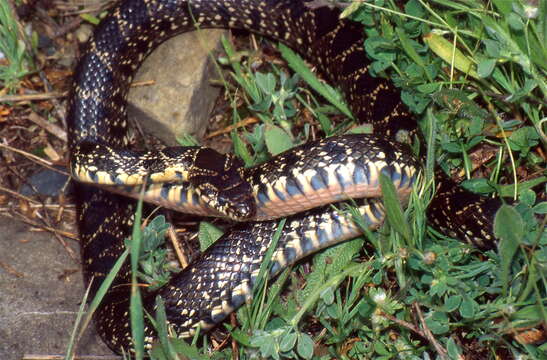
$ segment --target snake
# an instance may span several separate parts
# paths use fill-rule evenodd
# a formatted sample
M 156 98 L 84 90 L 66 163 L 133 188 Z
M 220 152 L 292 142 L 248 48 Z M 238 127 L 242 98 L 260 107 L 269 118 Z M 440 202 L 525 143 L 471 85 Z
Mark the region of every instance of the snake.
M 385 216 L 379 182 L 382 173 L 393 182 L 402 201 L 407 199 L 420 171 L 421 159 L 417 159 L 403 139 L 418 136 L 417 122 L 403 103 L 398 89 L 387 79 L 371 76 L 364 46 L 362 25 L 348 19 L 340 19 L 340 10 L 317 1 L 286 0 L 126 0 L 116 5 L 101 22 L 83 50 L 75 71 L 68 103 L 67 118 L 71 172 L 78 181 L 76 196 L 84 280 L 93 296 L 125 248 L 124 239 L 130 237 L 136 210 L 136 200 L 93 185 L 98 183 L 122 188 L 148 182 L 146 192 L 150 202 L 201 215 L 222 216 L 240 221 L 164 287 L 143 297 L 143 308 L 153 315 L 157 296 L 163 297 L 168 323 L 179 337 L 185 338 L 212 328 L 252 297 L 252 289 L 265 255 L 278 231 L 278 235 L 269 275 L 274 276 L 287 266 L 320 249 L 359 235 L 362 231 L 347 212 L 341 211 L 340 201 L 354 198 L 361 218 L 371 230 L 379 227 Z M 255 167 L 245 168 L 237 158 L 200 147 L 179 147 L 150 152 L 130 149 L 127 116 L 127 92 L 135 73 L 146 56 L 165 40 L 177 34 L 192 31 L 197 28 L 219 28 L 244 29 L 284 43 L 305 58 L 325 80 L 341 89 L 356 119 L 373 125 L 373 134 L 343 135 L 303 144 Z M 464 190 L 438 170 L 436 194 L 428 208 L 428 218 L 432 225 L 444 233 L 485 250 L 496 245 L 492 228 L 494 214 L 501 205 L 500 199 L 485 198 Z M 97 331 L 108 346 L 117 353 L 129 351 L 133 348 L 128 311 L 130 290 L 130 266 L 125 262 L 94 315 Z M 158 336 L 148 321 L 144 328 L 146 348 L 150 348 Z M 277 218 L 286 216 L 285 226 L 279 230 Z

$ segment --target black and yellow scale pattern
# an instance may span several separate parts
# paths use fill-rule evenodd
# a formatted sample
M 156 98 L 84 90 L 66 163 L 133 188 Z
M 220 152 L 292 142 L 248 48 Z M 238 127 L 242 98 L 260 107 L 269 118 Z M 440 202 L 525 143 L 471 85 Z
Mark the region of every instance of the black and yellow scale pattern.
M 330 203 L 355 198 L 376 198 L 381 196 L 379 174 L 383 173 L 393 182 L 402 201 L 407 199 L 414 183 L 419 166 L 415 159 L 408 155 L 405 146 L 365 135 L 353 135 L 349 134 L 311 142 L 294 148 L 275 157 L 269 161 L 250 168 L 241 168 L 241 177 L 249 187 L 251 203 L 256 206 L 251 220 L 256 221 L 270 220 L 284 217 Z M 98 145 L 84 155 L 79 152 L 72 168 L 74 177 L 82 182 L 113 186 L 108 189 L 139 198 L 142 194 L 146 201 L 189 214 L 232 218 L 241 221 L 250 219 L 227 215 L 211 204 L 189 180 L 189 171 L 194 165 L 193 161 L 179 160 L 178 154 L 196 153 L 203 152 L 203 147 L 175 147 L 157 151 L 114 150 L 103 145 Z M 219 178 L 225 183 L 220 170 L 211 177 Z M 143 194 L 139 191 L 142 184 L 147 184 Z M 238 186 L 239 193 L 246 193 Z M 236 205 L 239 199 L 232 200 Z
M 363 32 L 359 24 L 338 19 L 339 10 L 303 0 L 127 0 L 118 5 L 99 25 L 84 52 L 76 69 L 67 117 L 73 174 L 82 181 L 121 185 L 142 182 L 143 178 L 153 178 L 147 194 L 151 200 L 176 207 L 246 219 L 270 219 L 303 211 L 320 203 L 337 201 L 349 197 L 378 196 L 378 173 L 383 172 L 393 180 L 404 200 L 416 179 L 418 168 L 406 146 L 395 141 L 402 134 L 416 134 L 417 126 L 400 100 L 399 92 L 387 80 L 371 77 L 368 73 L 368 62 L 363 52 Z M 127 147 L 126 94 L 135 72 L 143 60 L 159 43 L 176 34 L 193 30 L 197 27 L 241 28 L 265 35 L 283 42 L 299 52 L 328 80 L 342 89 L 355 116 L 360 120 L 374 125 L 374 135 L 344 136 L 302 146 L 263 165 L 242 171 L 232 158 L 211 154 L 215 163 L 205 158 L 209 150 L 192 148 L 173 150 L 189 166 L 170 172 L 174 167 L 169 149 L 159 155 L 131 152 Z M 219 322 L 251 296 L 251 288 L 264 254 L 277 228 L 276 220 L 238 224 L 190 266 L 157 293 L 145 295 L 145 308 L 152 313 L 155 295 L 161 295 L 165 300 L 168 320 L 181 337 L 191 336 L 199 325 L 201 329 L 208 329 Z M 85 282 L 92 282 L 92 296 L 124 248 L 124 239 L 130 235 L 135 209 L 135 201 L 82 183 L 77 194 Z M 287 221 L 275 252 L 271 274 L 275 275 L 281 268 L 319 249 L 355 236 L 359 233 L 350 218 L 328 206 L 291 216 Z M 500 204 L 499 200 L 486 200 L 464 191 L 439 175 L 443 180 L 430 210 L 431 221 L 441 230 L 484 248 L 492 247 L 492 217 Z M 109 346 L 117 352 L 131 348 L 128 308 L 130 270 L 126 263 L 95 316 L 98 331 Z M 244 203 L 251 195 L 252 205 L 242 210 L 227 209 L 230 204 L 215 204 L 217 185 L 208 183 L 214 175 L 222 175 L 226 169 L 233 171 L 232 187 L 242 189 Z M 382 222 L 385 213 L 379 200 L 358 200 L 363 218 L 373 229 Z M 155 339 L 153 329 L 148 325 L 146 329 L 147 346 Z M 163 176 L 177 180 L 178 184 L 165 186 Z M 134 165 L 125 165 L 124 159 L 131 159 Z

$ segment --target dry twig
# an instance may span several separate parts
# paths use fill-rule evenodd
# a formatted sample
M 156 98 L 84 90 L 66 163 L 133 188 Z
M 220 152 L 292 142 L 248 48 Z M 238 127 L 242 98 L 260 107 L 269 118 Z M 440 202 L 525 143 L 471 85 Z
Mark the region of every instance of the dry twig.
M 210 139 L 212 138 L 223 134 L 228 133 L 235 129 L 249 125 L 256 123 L 259 121 L 257 118 L 252 117 L 248 117 L 248 118 L 226 127 L 209 133 L 205 138 L 206 139 Z
M 381 315 L 386 318 L 403 327 L 408 329 L 413 332 L 425 339 L 427 339 L 427 337 L 425 333 L 421 330 L 412 324 L 403 320 L 401 320 L 387 313 L 382 312 Z
M 49 355 L 29 354 L 25 354 L 21 360 L 64 360 L 66 355 Z M 103 356 L 97 355 L 82 355 L 78 356 L 75 356 L 71 359 L 76 360 L 119 360 L 123 358 L 121 356 L 107 355 Z
M 188 266 L 189 262 L 187 257 L 177 241 L 177 236 L 174 228 L 171 224 L 168 229 L 167 234 L 174 249 L 182 269 L 186 268 Z
M 420 307 L 418 303 L 413 303 L 413 307 L 418 317 L 424 333 L 426 339 L 432 344 L 436 351 L 443 360 L 448 360 L 447 350 L 437 341 L 427 326 Z
M 67 143 L 67 134 L 65 130 L 61 127 L 53 123 L 48 121 L 40 116 L 34 112 L 29 114 L 28 119 L 39 126 L 58 138 L 63 141 Z
M 49 100 L 52 99 L 61 98 L 67 96 L 67 92 L 45 92 L 47 93 L 25 94 L 19 95 L 21 94 L 6 95 L 0 96 L 0 102 L 12 102 L 33 101 Z

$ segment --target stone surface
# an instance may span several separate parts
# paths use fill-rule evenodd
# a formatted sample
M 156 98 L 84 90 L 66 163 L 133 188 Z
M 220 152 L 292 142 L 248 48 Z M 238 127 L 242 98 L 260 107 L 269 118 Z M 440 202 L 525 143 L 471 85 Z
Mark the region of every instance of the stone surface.
M 56 197 L 63 191 L 68 195 L 72 190 L 72 183 L 69 183 L 69 179 L 68 176 L 52 170 L 45 168 L 30 176 L 25 184 L 21 187 L 20 192 L 22 195 L 29 196 L 33 196 L 37 194 L 48 197 Z
M 141 67 L 134 81 L 155 81 L 154 85 L 132 87 L 129 96 L 129 117 L 138 121 L 143 127 L 146 132 L 150 133 L 164 141 L 168 145 L 176 145 L 176 137 L 185 134 L 192 134 L 199 138 L 203 135 L 206 127 L 207 116 L 212 109 L 220 89 L 212 87 L 207 81 L 216 74 L 215 66 L 210 56 L 211 51 L 217 48 L 224 30 L 200 30 L 177 36 L 160 45 L 145 61 Z
M 20 360 L 24 354 L 56 355 L 64 354 L 82 297 L 84 293 L 79 261 L 73 260 L 55 237 L 49 233 L 30 232 L 28 225 L 0 215 L 0 291 L 0 360 Z M 110 355 L 114 354 L 100 341 L 92 326 L 86 332 L 77 349 L 77 355 Z M 78 254 L 78 243 L 69 240 L 71 248 Z

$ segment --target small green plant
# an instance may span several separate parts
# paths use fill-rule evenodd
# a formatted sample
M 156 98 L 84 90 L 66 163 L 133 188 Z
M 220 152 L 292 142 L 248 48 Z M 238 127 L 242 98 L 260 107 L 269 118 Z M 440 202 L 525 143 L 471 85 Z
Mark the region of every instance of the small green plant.
M 33 59 L 27 47 L 27 42 L 22 38 L 26 35 L 21 31 L 10 6 L 7 1 L 0 1 L 0 86 L 4 87 L 10 92 L 16 89 L 20 79 L 32 72 L 34 68 Z M 33 42 L 36 43 L 36 38 L 33 36 Z
M 147 226 L 143 229 L 142 234 L 143 240 L 139 262 L 141 271 L 139 271 L 139 278 L 149 285 L 149 290 L 152 291 L 161 287 L 166 284 L 175 270 L 168 265 L 167 258 L 167 251 L 165 248 L 165 234 L 169 226 L 165 221 L 165 217 L 161 215 L 151 220 Z

